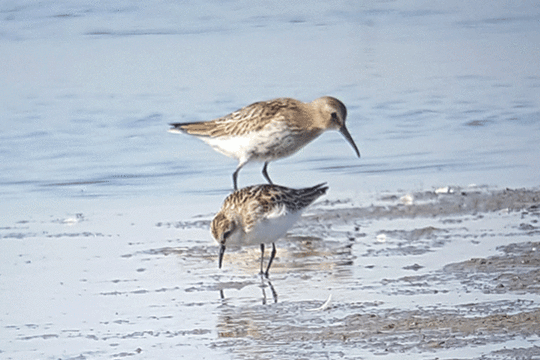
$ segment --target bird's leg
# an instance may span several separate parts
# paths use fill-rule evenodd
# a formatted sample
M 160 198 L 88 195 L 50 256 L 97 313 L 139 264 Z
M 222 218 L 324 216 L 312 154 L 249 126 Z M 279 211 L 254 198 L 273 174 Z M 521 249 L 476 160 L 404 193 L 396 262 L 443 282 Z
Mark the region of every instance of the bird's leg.
M 260 269 L 260 273 L 261 275 L 265 274 L 263 272 L 263 266 L 264 256 L 265 246 L 262 242 L 260 246 L 261 250 L 261 260 Z
M 238 173 L 240 169 L 240 168 L 239 166 L 233 174 L 233 183 L 234 191 L 238 190 L 237 185 L 237 181 Z
M 272 243 L 272 250 L 269 261 L 266 272 L 264 274 L 267 279 L 269 276 L 269 270 L 271 266 L 273 260 L 276 254 L 276 248 L 274 243 Z M 262 272 L 262 267 L 261 269 Z M 262 266 L 262 264 L 260 265 Z
M 268 182 L 268 183 L 272 185 L 273 183 L 270 178 L 267 172 L 267 169 L 269 162 L 265 162 L 262 171 L 262 173 L 265 178 Z
M 233 174 L 233 181 L 234 191 L 237 191 L 238 189 L 237 184 L 237 180 L 238 174 L 240 170 L 247 162 L 247 160 L 240 160 L 238 165 L 234 173 Z

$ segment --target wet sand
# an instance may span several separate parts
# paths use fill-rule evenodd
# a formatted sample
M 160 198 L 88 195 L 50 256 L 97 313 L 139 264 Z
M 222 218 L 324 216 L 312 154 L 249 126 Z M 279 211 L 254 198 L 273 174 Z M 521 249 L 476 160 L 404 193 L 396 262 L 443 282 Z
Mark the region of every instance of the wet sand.
M 245 314 L 239 321 L 229 320 L 220 332 L 220 337 L 229 338 L 226 343 L 233 348 L 244 343 L 238 339 L 250 339 L 250 346 L 265 347 L 296 341 L 305 350 L 299 352 L 309 357 L 318 355 L 312 344 L 319 344 L 319 352 L 328 347 L 342 347 L 341 352 L 336 349 L 334 356 L 354 358 L 355 349 L 361 349 L 356 355 L 375 354 L 394 354 L 395 358 L 425 355 L 458 358 L 477 352 L 483 358 L 537 358 L 540 354 L 537 340 L 540 333 L 540 310 L 537 303 L 540 280 L 539 242 L 530 240 L 539 239 L 540 193 L 537 189 L 498 190 L 450 188 L 411 194 L 382 196 L 379 204 L 366 207 L 334 209 L 329 201 L 320 204 L 331 208 L 318 211 L 304 219 L 300 229 L 323 227 L 315 237 L 323 238 L 332 237 L 347 239 L 349 243 L 330 250 L 321 244 L 315 252 L 310 248 L 316 240 L 293 238 L 306 246 L 302 258 L 323 257 L 322 264 L 332 258 L 332 266 L 321 266 L 331 273 L 349 266 L 362 266 L 363 258 L 378 257 L 407 256 L 429 253 L 439 261 L 440 266 L 421 275 L 402 275 L 421 270 L 423 266 L 415 263 L 395 272 L 396 278 L 383 278 L 370 284 L 358 283 L 358 279 L 350 279 L 359 297 L 353 302 L 349 288 L 348 301 L 338 301 L 315 316 L 305 312 L 311 303 L 287 305 L 269 311 L 278 318 L 269 320 L 269 312 Z M 496 246 L 492 255 L 459 261 L 444 254 L 444 249 L 460 246 L 461 241 L 478 245 L 495 237 L 504 238 L 507 245 Z M 362 289 L 384 293 L 380 298 L 397 296 L 402 306 L 387 307 L 384 301 L 362 302 Z M 396 219 L 407 219 L 406 229 L 381 230 L 373 232 L 365 222 L 377 222 L 379 227 L 391 226 Z M 484 227 L 483 218 L 506 222 L 502 230 Z M 408 301 L 425 294 L 430 300 L 409 309 Z M 360 245 L 372 247 L 356 256 L 345 249 Z M 293 267 L 296 259 L 292 256 L 278 262 L 282 266 Z M 369 246 L 382 238 L 394 240 L 385 242 L 386 246 Z M 433 225 L 419 228 L 414 224 L 429 220 Z M 469 298 L 468 294 L 483 294 L 463 303 L 460 298 Z M 334 288 L 330 292 L 339 299 L 341 290 Z M 247 316 L 253 319 L 249 326 L 242 321 Z M 391 267 L 384 259 L 378 267 Z M 374 271 L 378 266 L 363 266 Z M 457 299 L 455 303 L 447 302 L 447 298 Z M 521 342 L 520 346 L 512 345 L 513 341 Z M 506 345 L 497 349 L 498 343 Z
M 540 197 L 539 189 L 492 189 L 485 187 L 451 187 L 428 191 L 377 195 L 369 206 L 356 206 L 354 199 L 318 201 L 285 238 L 277 243 L 278 253 L 268 281 L 258 277 L 259 248 L 230 249 L 224 258 L 224 269 L 217 269 L 217 248 L 207 231 L 212 214 L 203 214 L 180 221 L 168 221 L 163 213 L 141 208 L 108 213 L 78 213 L 66 218 L 24 219 L 0 228 L 0 234 L 10 261 L 1 266 L 3 290 L 18 289 L 9 293 L 1 331 L 8 340 L 2 347 L 8 358 L 108 358 L 169 356 L 262 359 L 281 357 L 306 358 L 368 358 L 379 354 L 388 358 L 533 359 L 540 356 L 538 292 L 540 281 L 538 248 Z M 331 302 L 320 308 L 331 295 Z

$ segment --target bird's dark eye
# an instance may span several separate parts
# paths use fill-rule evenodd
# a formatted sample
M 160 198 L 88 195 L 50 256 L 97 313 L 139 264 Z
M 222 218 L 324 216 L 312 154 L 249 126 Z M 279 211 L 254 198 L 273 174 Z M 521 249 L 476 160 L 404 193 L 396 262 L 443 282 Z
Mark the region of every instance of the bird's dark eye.
M 233 230 L 229 230 L 225 232 L 224 231 L 223 238 L 225 240 L 231 235 L 232 231 Z
M 332 112 L 331 115 L 332 121 L 337 122 L 339 121 L 338 117 L 336 112 Z

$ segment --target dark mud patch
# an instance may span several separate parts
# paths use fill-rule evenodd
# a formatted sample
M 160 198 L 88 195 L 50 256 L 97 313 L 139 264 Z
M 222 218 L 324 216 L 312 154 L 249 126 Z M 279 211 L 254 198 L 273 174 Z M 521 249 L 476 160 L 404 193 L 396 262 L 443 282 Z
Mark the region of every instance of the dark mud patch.
M 508 292 L 540 294 L 540 254 L 539 250 L 540 242 L 526 242 L 504 246 L 496 248 L 503 254 L 484 258 L 474 258 L 466 261 L 445 266 L 443 270 L 459 279 L 467 288 L 473 288 L 480 289 L 485 293 L 504 293 Z
M 439 292 L 446 293 L 450 292 L 448 284 L 452 282 L 458 282 L 462 290 L 468 293 L 478 291 L 484 294 L 540 294 L 540 263 L 539 242 L 526 242 L 522 243 L 511 244 L 497 248 L 502 254 L 481 258 L 473 258 L 460 262 L 447 264 L 441 269 L 425 275 L 415 276 L 407 276 L 395 279 L 383 279 L 385 285 L 392 284 L 396 293 L 412 295 L 413 294 L 435 294 Z
M 356 207 L 336 209 L 327 209 L 322 213 L 313 214 L 310 218 L 321 220 L 330 220 L 334 222 L 347 222 L 362 219 L 377 219 L 386 218 L 390 219 L 424 217 L 446 217 L 458 215 L 466 215 L 499 211 L 503 210 L 509 212 L 523 210 L 540 218 L 540 189 L 517 189 L 491 190 L 487 188 L 479 188 L 467 189 L 455 187 L 440 190 L 417 192 L 401 195 L 391 195 L 381 196 L 376 204 L 364 207 Z M 332 205 L 331 202 L 322 202 L 322 205 Z M 535 225 L 532 230 L 538 230 Z
M 294 345 L 301 356 L 315 356 L 324 349 L 342 349 L 352 358 L 356 348 L 361 355 L 366 350 L 372 354 L 398 354 L 406 352 L 430 352 L 478 347 L 488 347 L 494 344 L 503 344 L 526 337 L 540 336 L 540 310 L 523 310 L 532 304 L 520 301 L 495 303 L 489 304 L 494 309 L 499 309 L 500 313 L 483 316 L 475 312 L 475 304 L 467 304 L 448 310 L 434 308 L 422 308 L 412 311 L 401 311 L 397 309 L 378 309 L 378 304 L 338 304 L 323 312 L 311 313 L 302 310 L 313 305 L 308 303 L 276 304 L 271 307 L 260 307 L 249 309 L 226 308 L 222 309 L 218 331 L 219 340 L 213 346 L 239 347 L 248 354 L 255 348 L 262 350 L 282 344 Z M 530 358 L 540 354 L 540 347 L 516 349 L 509 358 Z M 506 313 L 507 309 L 513 309 L 514 313 Z M 499 354 L 498 350 L 493 352 L 492 356 Z M 349 315 L 340 316 L 343 312 Z

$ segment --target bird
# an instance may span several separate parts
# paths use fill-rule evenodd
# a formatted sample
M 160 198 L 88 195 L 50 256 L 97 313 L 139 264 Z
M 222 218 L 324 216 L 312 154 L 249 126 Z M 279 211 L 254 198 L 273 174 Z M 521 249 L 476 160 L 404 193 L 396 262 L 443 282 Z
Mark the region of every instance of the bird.
M 341 101 L 333 97 L 325 96 L 308 103 L 290 98 L 279 98 L 267 101 L 256 102 L 227 115 L 210 121 L 178 123 L 171 123 L 169 131 L 173 133 L 184 133 L 195 136 L 208 144 L 215 150 L 227 156 L 238 159 L 238 164 L 233 174 L 233 189 L 238 190 L 237 182 L 238 174 L 244 165 L 250 162 L 263 162 L 262 174 L 269 184 L 273 184 L 267 172 L 269 162 L 290 156 L 327 130 L 336 130 L 340 132 L 353 148 L 359 158 L 360 153 L 346 126 L 347 109 Z
M 260 244 L 261 253 L 260 274 L 268 278 L 270 268 L 276 254 L 275 241 L 283 237 L 299 218 L 305 209 L 329 189 L 325 182 L 311 187 L 296 189 L 270 184 L 255 185 L 243 188 L 232 193 L 225 199 L 221 209 L 215 216 L 211 224 L 211 234 L 219 245 L 218 268 L 222 267 L 223 256 L 228 245 L 243 246 Z M 265 243 L 272 243 L 272 249 L 266 270 L 263 273 L 263 263 L 265 247 Z

